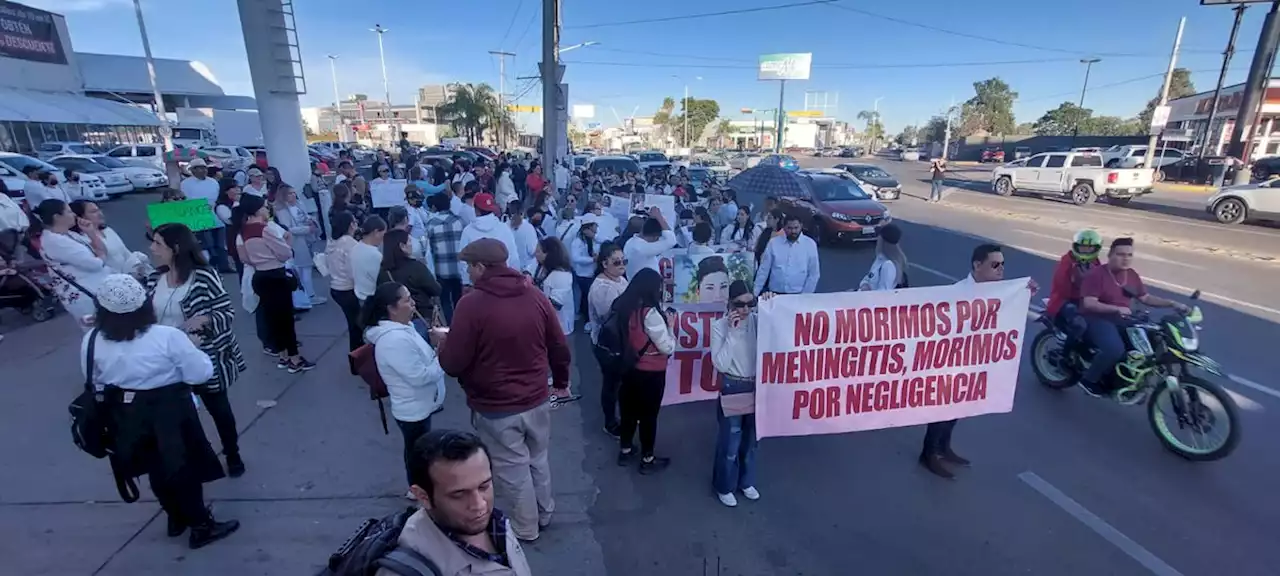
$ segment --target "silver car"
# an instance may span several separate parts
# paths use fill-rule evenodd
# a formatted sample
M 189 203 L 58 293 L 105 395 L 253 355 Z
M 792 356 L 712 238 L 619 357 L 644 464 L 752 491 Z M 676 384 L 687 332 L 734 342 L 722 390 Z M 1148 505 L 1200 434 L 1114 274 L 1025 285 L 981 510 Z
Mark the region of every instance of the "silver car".
M 1226 224 L 1237 224 L 1250 220 L 1280 220 L 1280 178 L 1265 181 L 1235 186 L 1226 186 L 1206 201 L 1206 211 L 1214 216 L 1217 221 Z

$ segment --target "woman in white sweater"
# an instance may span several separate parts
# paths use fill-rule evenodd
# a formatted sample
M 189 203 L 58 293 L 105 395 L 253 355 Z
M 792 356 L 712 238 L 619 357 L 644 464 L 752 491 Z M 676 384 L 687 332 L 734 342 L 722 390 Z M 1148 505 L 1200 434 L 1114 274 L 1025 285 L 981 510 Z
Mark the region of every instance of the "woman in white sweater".
M 539 241 L 535 254 L 537 265 L 533 278 L 535 283 L 549 299 L 556 310 L 565 336 L 572 334 L 575 323 L 575 301 L 573 291 L 573 277 L 570 271 L 569 259 L 564 246 L 558 238 L 548 237 Z
M 87 220 L 77 219 L 68 204 L 62 200 L 51 199 L 42 201 L 34 211 L 45 227 L 39 239 L 41 256 L 53 273 L 53 289 L 61 304 L 81 329 L 87 332 L 91 325 L 88 321 L 96 312 L 94 301 L 98 287 L 106 278 L 117 271 L 110 267 L 107 260 L 108 250 L 100 230 L 95 230 Z M 71 229 L 79 224 L 87 232 L 83 241 L 72 236 Z
M 442 407 L 446 394 L 444 373 L 432 348 L 410 324 L 416 313 L 414 301 L 407 288 L 397 283 L 387 282 L 378 286 L 373 295 L 366 300 L 362 312 L 366 340 L 374 346 L 374 356 L 378 372 L 385 383 L 389 396 L 392 415 L 403 436 L 406 477 L 413 483 L 409 466 L 412 447 L 418 438 L 430 431 L 430 416 Z

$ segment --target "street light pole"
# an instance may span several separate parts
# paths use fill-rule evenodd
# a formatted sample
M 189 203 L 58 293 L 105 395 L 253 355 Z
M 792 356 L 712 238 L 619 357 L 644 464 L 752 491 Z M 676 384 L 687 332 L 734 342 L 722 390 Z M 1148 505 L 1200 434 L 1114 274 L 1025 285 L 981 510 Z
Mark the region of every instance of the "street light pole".
M 506 111 L 505 106 L 505 61 L 506 57 L 515 57 L 515 53 L 500 51 L 489 51 L 491 55 L 498 56 L 499 60 L 500 87 L 498 97 L 499 109 L 497 143 L 499 148 L 503 148 L 505 143 L 505 133 L 506 127 L 502 121 L 505 116 Z
M 169 125 L 166 111 L 161 92 L 158 87 L 154 63 L 145 26 L 140 0 L 134 0 L 134 5 L 142 41 L 147 68 L 155 102 L 155 110 L 160 123 L 159 131 L 163 139 L 165 150 L 173 150 L 172 135 L 172 129 Z
M 389 86 L 385 63 L 385 56 L 383 40 L 383 35 L 389 30 L 380 26 L 380 24 L 375 24 L 375 28 L 369 29 L 377 34 L 380 58 L 381 69 L 384 87 L 384 120 L 390 122 L 390 105 Z
M 1086 94 L 1092 65 L 1102 60 L 1099 58 L 1086 58 L 1079 61 L 1086 65 L 1086 71 L 1079 100 L 1078 107 L 1083 110 L 1084 99 Z M 1074 148 L 1075 139 L 1078 135 L 1080 124 L 1080 120 L 1083 115 L 1083 111 L 1077 115 L 1075 125 L 1073 128 L 1072 141 L 1071 143 Z
M 1158 106 L 1167 106 L 1168 96 L 1172 79 L 1176 66 L 1184 30 L 1186 18 L 1182 17 L 1179 24 L 1172 49 L 1169 63 L 1158 104 Z M 1159 166 L 1154 165 L 1156 149 L 1158 142 L 1159 132 L 1149 135 L 1148 145 L 1143 165 L 1144 168 L 1158 170 Z
M 331 55 L 327 55 L 330 64 L 334 95 L 334 111 L 338 118 L 339 125 L 341 125 L 342 117 L 340 103 L 340 93 L 338 88 L 338 84 L 336 76 L 336 65 L 335 63 L 338 56 L 330 54 Z

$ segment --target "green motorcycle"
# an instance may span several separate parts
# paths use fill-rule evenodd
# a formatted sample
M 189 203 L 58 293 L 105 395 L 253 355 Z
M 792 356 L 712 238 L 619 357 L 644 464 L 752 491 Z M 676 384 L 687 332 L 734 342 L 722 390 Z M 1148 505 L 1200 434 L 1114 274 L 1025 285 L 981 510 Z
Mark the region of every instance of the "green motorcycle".
M 1225 377 L 1222 367 L 1211 358 L 1199 352 L 1199 330 L 1203 317 L 1199 306 L 1194 306 L 1188 314 L 1173 312 L 1154 320 L 1147 310 L 1136 310 L 1122 328 L 1127 354 L 1107 376 L 1108 389 L 1114 390 L 1110 398 L 1123 405 L 1147 404 L 1148 419 L 1156 435 L 1167 449 L 1188 460 L 1199 461 L 1217 460 L 1227 456 L 1236 448 L 1240 437 L 1240 425 L 1237 406 L 1222 386 L 1207 379 L 1207 375 Z M 1032 366 L 1037 377 L 1045 387 L 1061 390 L 1075 385 L 1088 367 L 1097 348 L 1070 336 L 1048 316 L 1042 315 L 1038 321 L 1046 327 L 1032 341 Z M 1190 298 L 1198 301 L 1201 292 L 1197 291 Z M 1178 433 L 1187 433 L 1189 438 L 1183 439 Z

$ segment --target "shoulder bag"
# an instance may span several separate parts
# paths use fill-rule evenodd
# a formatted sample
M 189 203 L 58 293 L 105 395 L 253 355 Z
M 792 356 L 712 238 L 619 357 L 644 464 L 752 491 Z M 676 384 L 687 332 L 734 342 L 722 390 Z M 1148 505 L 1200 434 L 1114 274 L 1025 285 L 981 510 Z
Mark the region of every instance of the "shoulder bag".
M 115 434 L 115 426 L 104 394 L 96 391 L 93 381 L 96 342 L 100 331 L 96 328 L 91 331 L 86 353 L 84 390 L 69 404 L 68 409 L 71 416 L 71 435 L 76 446 L 89 455 L 99 459 L 109 456 L 114 452 Z M 134 478 L 122 476 L 112 459 L 111 466 L 113 475 L 119 495 L 127 503 L 133 503 L 139 499 L 140 494 Z

